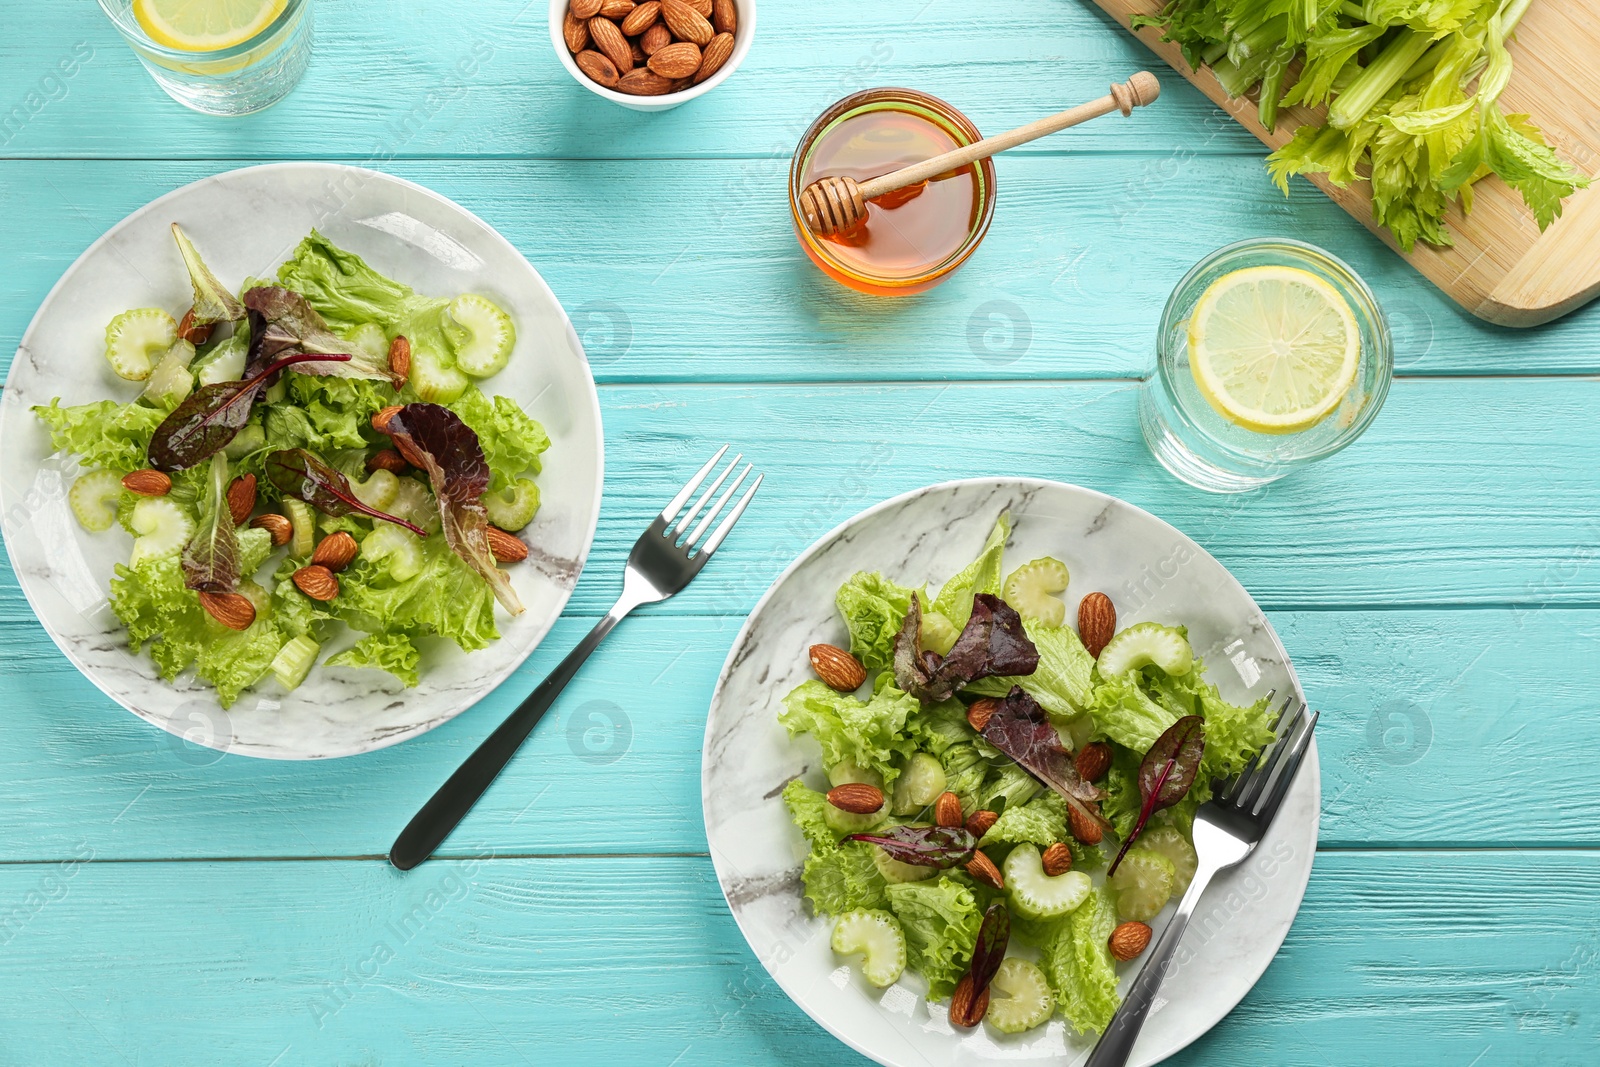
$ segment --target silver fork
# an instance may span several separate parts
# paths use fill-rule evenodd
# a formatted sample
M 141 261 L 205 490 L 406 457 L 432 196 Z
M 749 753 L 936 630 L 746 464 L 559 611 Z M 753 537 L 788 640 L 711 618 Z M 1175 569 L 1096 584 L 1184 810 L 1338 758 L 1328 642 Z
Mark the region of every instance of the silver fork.
M 636 607 L 665 600 L 680 591 L 698 574 L 738 521 L 765 477 L 759 474 L 708 537 L 708 530 L 751 472 L 748 462 L 707 511 L 707 504 L 736 469 L 743 454 L 737 455 L 685 512 L 685 506 L 729 449 L 726 444 L 697 472 L 638 539 L 627 561 L 623 591 L 618 601 L 582 641 L 479 747 L 425 804 L 396 839 L 388 856 L 393 866 L 407 871 L 429 857 L 485 792 L 576 672 L 605 636 Z
M 1214 875 L 1243 861 L 1252 853 L 1272 822 L 1306 754 L 1319 713 L 1311 713 L 1291 695 L 1280 710 L 1274 740 L 1261 763 L 1259 753 L 1231 783 L 1216 782 L 1213 799 L 1198 808 L 1192 828 L 1198 861 L 1197 870 L 1173 917 L 1151 947 L 1143 967 L 1084 1067 L 1121 1067 L 1126 1063 L 1196 906 Z

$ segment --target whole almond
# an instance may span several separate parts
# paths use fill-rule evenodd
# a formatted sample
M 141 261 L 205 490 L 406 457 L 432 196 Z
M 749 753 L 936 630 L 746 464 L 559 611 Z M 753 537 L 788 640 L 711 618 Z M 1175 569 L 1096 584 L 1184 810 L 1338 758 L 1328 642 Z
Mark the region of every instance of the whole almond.
M 293 582 L 306 596 L 319 601 L 330 601 L 339 594 L 339 584 L 337 578 L 327 567 L 315 564 L 302 567 L 294 572 L 292 576 Z
M 380 433 L 384 432 L 391 417 L 402 410 L 402 405 L 392 405 L 383 408 L 374 414 L 370 420 L 372 427 Z
M 1120 961 L 1128 961 L 1140 955 L 1148 945 L 1152 936 L 1152 928 L 1143 922 L 1129 921 L 1120 924 L 1113 930 L 1108 940 L 1108 946 L 1112 955 Z
M 512 534 L 491 525 L 487 530 L 488 541 L 491 552 L 496 560 L 503 563 L 517 562 L 526 558 L 530 552 L 527 544 Z
M 986 809 L 977 810 L 966 820 L 965 825 L 966 830 L 975 837 L 981 839 L 994 825 L 998 820 L 999 816 L 996 812 Z
M 1078 625 L 1080 640 L 1091 656 L 1096 657 L 1115 634 L 1116 624 L 1116 613 L 1113 603 L 1104 593 L 1094 592 L 1085 596 L 1079 604 Z
M 209 339 L 215 324 L 195 325 L 194 320 L 194 309 L 192 307 L 185 312 L 178 325 L 178 337 L 196 346 L 202 345 Z
M 709 20 L 713 14 L 713 0 L 685 0 L 688 4 L 704 17 Z
M 147 497 L 157 497 L 166 495 L 171 489 L 171 478 L 167 473 L 147 468 L 130 472 L 120 480 L 123 488 L 137 495 Z
M 637 6 L 635 0 L 604 0 L 599 11 L 600 16 L 616 21 L 622 20 Z
M 641 50 L 648 57 L 672 42 L 671 31 L 662 23 L 657 21 L 641 34 L 638 43 Z
M 311 559 L 312 564 L 325 567 L 330 571 L 337 572 L 345 568 L 357 555 L 359 547 L 352 535 L 345 531 L 338 531 L 322 539 L 316 546 Z
M 649 56 L 643 51 L 638 38 L 629 39 L 630 48 L 634 66 L 638 67 L 646 65 Z
M 257 480 L 255 474 L 247 474 L 233 480 L 227 491 L 226 499 L 234 524 L 240 526 L 246 524 L 255 506 L 257 498 Z
M 668 45 L 647 58 L 649 69 L 667 78 L 674 79 L 689 77 L 699 69 L 701 64 L 701 50 L 691 42 L 677 42 Z
M 963 826 L 962 804 L 958 795 L 952 792 L 947 791 L 940 794 L 934 803 L 934 817 L 937 825 L 947 827 Z
M 240 631 L 247 629 L 254 621 L 256 613 L 253 603 L 241 593 L 219 593 L 202 591 L 198 595 L 201 606 L 211 617 L 229 629 Z
M 409 379 L 411 364 L 411 347 L 408 339 L 402 335 L 397 335 L 390 344 L 388 354 L 388 362 L 391 376 L 394 380 L 397 388 Z
M 656 22 L 660 14 L 660 3 L 656 0 L 647 0 L 631 10 L 619 25 L 624 35 L 629 36 L 639 35 Z
M 278 547 L 288 543 L 292 535 L 293 524 L 287 516 L 277 513 L 268 513 L 256 517 L 249 522 L 252 528 L 263 529 L 267 530 L 271 537 L 271 542 L 274 547 Z
M 615 88 L 620 76 L 616 66 L 602 53 L 592 50 L 583 50 L 574 57 L 576 65 L 593 81 L 606 88 Z
M 965 866 L 967 873 L 977 881 L 999 891 L 1004 888 L 1004 883 L 999 869 L 987 855 L 981 851 L 976 851 L 973 857 Z
M 737 11 L 734 0 L 712 0 L 712 12 L 711 19 L 714 30 L 719 34 L 735 34 L 737 29 Z
M 644 66 L 627 71 L 623 74 L 615 88 L 619 92 L 639 96 L 653 96 L 664 95 L 672 91 L 674 83 L 669 79 L 664 78 Z
M 590 37 L 587 20 L 577 17 L 570 8 L 563 20 L 563 37 L 570 52 L 576 53 L 587 47 Z
M 588 22 L 589 34 L 596 48 L 600 51 L 621 71 L 630 71 L 634 66 L 631 46 L 616 24 L 605 18 L 597 16 Z
M 681 41 L 688 41 L 702 47 L 708 44 L 714 35 L 711 25 L 695 8 L 681 0 L 661 0 L 661 16 L 674 35 Z
M 694 77 L 694 82 L 698 83 L 711 77 L 726 63 L 734 48 L 734 36 L 730 33 L 718 33 L 705 47 L 701 63 Z
M 1089 742 L 1077 753 L 1074 759 L 1075 768 L 1079 776 L 1086 782 L 1094 782 L 1104 776 L 1109 769 L 1113 756 L 1110 746 L 1103 742 Z
M 407 469 L 409 465 L 403 456 L 393 448 L 381 450 L 368 457 L 364 464 L 369 472 L 380 470 L 384 470 L 394 473 L 399 473 Z
M 1069 829 L 1075 839 L 1085 844 L 1097 844 L 1103 839 L 1103 831 L 1100 825 L 1089 816 L 1081 813 L 1078 807 L 1069 804 L 1068 812 Z
M 878 811 L 884 806 L 885 798 L 881 789 L 866 783 L 848 783 L 833 788 L 826 794 L 828 802 L 837 809 L 854 814 L 870 814 Z
M 994 698 L 985 697 L 977 700 L 967 710 L 967 720 L 973 729 L 981 733 L 994 713 L 999 707 L 1001 702 Z
M 840 692 L 853 692 L 866 682 L 866 672 L 859 660 L 846 650 L 827 644 L 810 645 L 809 654 L 810 661 L 818 678 L 831 688 Z
M 1057 842 L 1050 845 L 1041 856 L 1042 867 L 1045 874 L 1051 877 L 1056 877 L 1071 871 L 1073 859 L 1070 848 L 1062 842 Z
M 570 12 L 579 19 L 587 20 L 599 13 L 603 5 L 603 0 L 571 0 L 569 8 Z
M 990 998 L 988 987 L 977 991 L 972 975 L 969 971 L 959 981 L 951 997 L 949 1015 L 949 1020 L 952 1025 L 968 1029 L 976 1027 L 985 1016 Z

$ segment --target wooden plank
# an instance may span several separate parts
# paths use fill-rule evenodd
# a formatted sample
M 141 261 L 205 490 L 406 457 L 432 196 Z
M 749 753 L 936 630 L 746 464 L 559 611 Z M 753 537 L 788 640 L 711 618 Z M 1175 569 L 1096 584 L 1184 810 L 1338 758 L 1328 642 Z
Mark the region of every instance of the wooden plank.
M 1445 218 L 1454 245 L 1443 249 L 1420 242 L 1406 254 L 1372 218 L 1371 185 L 1363 180 L 1341 189 L 1320 175 L 1309 175 L 1312 182 L 1465 308 L 1491 322 L 1520 327 L 1537 325 L 1564 315 L 1600 295 L 1600 262 L 1592 253 L 1594 238 L 1600 234 L 1600 189 L 1579 190 L 1567 201 L 1565 216 L 1542 234 L 1518 192 L 1494 177 L 1476 184 L 1471 215 L 1454 208 Z M 1600 73 L 1592 59 L 1600 44 L 1600 5 L 1547 3 L 1530 6 L 1509 46 L 1516 68 L 1501 102 L 1508 113 L 1529 113 L 1563 157 L 1591 176 L 1600 164 L 1600 115 L 1592 103 L 1600 98 Z M 1209 68 L 1190 68 L 1177 44 L 1161 41 L 1162 30 L 1149 26 L 1137 32 L 1142 41 L 1271 149 L 1283 147 L 1302 124 L 1323 122 L 1325 108 L 1286 107 L 1273 131 L 1260 126 L 1256 104 L 1247 98 L 1230 99 Z M 1132 14 L 1155 15 L 1168 0 L 1095 0 L 1124 28 Z
M 1600 679 L 1574 667 L 1600 654 L 1600 612 L 1590 610 L 1376 611 L 1271 612 L 1313 703 L 1324 711 L 1318 733 L 1323 781 L 1322 847 L 1335 848 L 1513 844 L 1522 847 L 1600 843 L 1593 817 L 1600 789 L 1589 769 L 1600 761 L 1600 735 L 1575 728 L 1600 704 Z M 10 831 L 0 842 L 0 863 L 61 858 L 85 843 L 102 859 L 380 855 L 408 816 L 586 630 L 592 620 L 570 616 L 501 690 L 455 721 L 405 745 L 356 759 L 289 765 L 220 755 L 154 729 L 101 698 L 30 624 L 0 624 L 7 657 L 0 670 L 9 710 L 0 723 L 0 807 L 10 813 Z M 741 620 L 735 618 L 650 616 L 630 620 L 602 647 L 507 771 L 447 844 L 447 854 L 703 852 L 706 846 L 700 814 L 699 752 L 712 687 Z M 1485 797 L 1522 798 L 1537 781 L 1539 803 L 1517 803 L 1514 822 L 1484 818 Z
M 1253 158 L 1172 153 L 1003 158 L 999 162 L 1000 205 L 984 247 L 945 285 L 912 301 L 863 298 L 828 281 L 805 260 L 794 239 L 777 176 L 737 161 L 478 162 L 467 168 L 445 161 L 406 161 L 388 168 L 454 198 L 499 228 L 536 265 L 585 332 L 595 373 L 603 381 L 923 380 L 1124 377 L 1143 374 L 1152 363 L 1155 328 L 1169 291 L 1193 264 L 1216 247 L 1246 237 L 1294 234 L 1341 255 L 1371 283 L 1392 324 L 1398 368 L 1405 374 L 1600 373 L 1600 314 L 1587 312 L 1540 331 L 1536 339 L 1485 324 L 1462 312 L 1313 190 L 1303 184 L 1285 201 Z M 8 357 L 48 289 L 83 249 L 130 211 L 175 187 L 236 164 L 213 162 L 0 162 L 0 199 L 10 207 L 0 231 L 12 253 L 0 285 L 0 350 Z M 1156 242 L 1139 239 L 1163 216 L 1187 219 Z M 591 195 L 595 188 L 627 190 L 624 202 Z M 639 226 L 638 219 L 678 218 L 674 227 Z
M 0 900 L 12 909 L 0 971 L 7 993 L 8 1025 L 0 1035 L 0 1061 L 33 1064 L 273 1063 L 280 1067 L 337 1063 L 862 1063 L 788 1001 L 741 940 L 704 858 L 437 861 L 404 876 L 377 862 L 33 865 L 0 868 Z M 1600 949 L 1591 915 L 1600 884 L 1600 855 L 1569 853 L 1335 853 L 1319 857 L 1302 911 L 1277 959 L 1241 1006 L 1173 1064 L 1417 1063 L 1587 1064 L 1600 1032 L 1593 1005 L 1592 969 Z M 797 930 L 794 951 L 827 951 Z

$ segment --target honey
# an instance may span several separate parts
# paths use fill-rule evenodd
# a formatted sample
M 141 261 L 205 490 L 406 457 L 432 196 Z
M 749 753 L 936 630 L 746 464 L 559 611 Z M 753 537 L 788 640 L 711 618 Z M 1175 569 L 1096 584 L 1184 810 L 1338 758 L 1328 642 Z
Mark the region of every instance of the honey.
M 883 295 L 910 295 L 938 284 L 973 252 L 987 228 L 995 196 L 992 164 L 986 159 L 869 202 L 866 220 L 850 232 L 825 239 L 807 229 L 797 209 L 798 193 L 819 178 L 846 174 L 861 182 L 980 139 L 977 130 L 963 115 L 939 99 L 905 89 L 880 89 L 856 94 L 837 103 L 812 126 L 798 148 L 791 169 L 790 198 L 799 240 L 810 258 L 832 278 L 859 291 Z

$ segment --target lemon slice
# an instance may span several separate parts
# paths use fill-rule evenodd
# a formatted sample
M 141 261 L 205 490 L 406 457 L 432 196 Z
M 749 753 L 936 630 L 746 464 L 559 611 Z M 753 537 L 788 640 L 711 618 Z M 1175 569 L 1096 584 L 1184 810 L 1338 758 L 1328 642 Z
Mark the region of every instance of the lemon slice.
M 174 49 L 198 52 L 226 49 L 250 40 L 271 24 L 284 10 L 288 0 L 134 0 L 133 13 L 140 26 L 156 43 Z
M 1349 303 L 1329 282 L 1299 267 L 1261 266 L 1232 271 L 1213 282 L 1201 296 L 1190 318 L 1188 336 L 1191 369 L 1202 396 L 1221 414 L 1235 424 L 1260 433 L 1290 434 L 1313 426 L 1335 410 L 1356 380 L 1361 346 L 1360 331 Z

